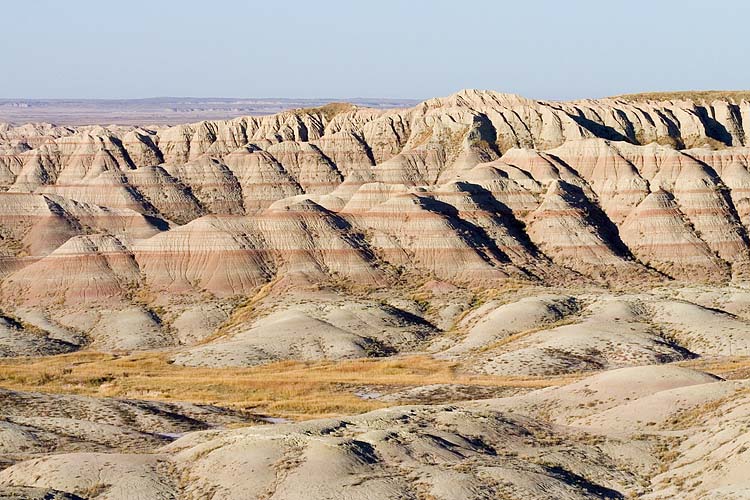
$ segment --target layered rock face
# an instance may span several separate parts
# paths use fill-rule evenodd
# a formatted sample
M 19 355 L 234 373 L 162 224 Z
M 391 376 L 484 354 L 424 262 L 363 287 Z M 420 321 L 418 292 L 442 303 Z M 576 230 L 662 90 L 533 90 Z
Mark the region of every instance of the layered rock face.
M 3 301 L 13 307 L 86 308 L 92 305 L 116 311 L 137 309 L 148 316 L 159 316 L 152 307 L 208 296 L 222 298 L 252 295 L 272 281 L 290 287 L 374 288 L 437 279 L 468 287 L 498 286 L 509 280 L 617 283 L 645 280 L 681 280 L 693 282 L 743 281 L 750 258 L 750 147 L 750 102 L 729 99 L 665 101 L 618 98 L 572 102 L 535 101 L 501 93 L 468 90 L 443 98 L 430 99 L 410 109 L 378 110 L 340 104 L 273 115 L 152 128 L 111 126 L 59 127 L 48 125 L 0 126 L 0 267 Z M 87 330 L 97 321 L 66 317 L 65 326 Z
M 537 101 L 492 92 L 464 91 L 407 109 L 377 110 L 339 104 L 272 115 L 153 128 L 0 124 L 0 358 L 51 356 L 41 360 L 5 359 L 1 382 L 18 386 L 0 392 L 0 498 L 583 498 L 745 498 L 748 491 L 750 397 L 746 355 L 750 353 L 750 134 L 750 102 L 733 98 L 668 101 L 634 97 L 562 103 Z M 267 411 L 273 416 L 338 415 L 337 393 L 347 393 L 355 409 L 407 404 L 355 416 L 235 429 L 257 420 L 247 411 Z M 237 390 L 236 411 L 183 403 L 160 403 L 131 398 L 206 397 L 186 389 L 199 381 L 210 383 L 212 405 Z M 283 371 L 293 372 L 290 384 L 244 401 L 251 375 L 263 385 Z M 24 392 L 29 387 L 97 395 L 93 398 Z M 302 401 L 286 413 L 274 390 Z M 158 393 L 143 381 L 157 376 Z

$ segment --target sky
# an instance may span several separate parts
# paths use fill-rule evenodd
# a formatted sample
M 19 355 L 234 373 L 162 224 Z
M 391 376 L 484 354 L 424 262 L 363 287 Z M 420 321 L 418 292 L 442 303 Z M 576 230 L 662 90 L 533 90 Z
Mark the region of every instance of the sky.
M 166 96 L 195 97 L 254 97 L 335 98 L 358 97 L 425 98 L 447 95 L 464 88 L 491 89 L 545 100 L 596 97 L 643 91 L 750 89 L 750 38 L 747 34 L 750 5 L 746 0 L 713 2 L 685 0 L 578 1 L 390 0 L 367 1 L 299 0 L 130 0 L 126 2 L 94 0 L 12 0 L 2 4 L 0 91 L 1 98 L 132 98 Z

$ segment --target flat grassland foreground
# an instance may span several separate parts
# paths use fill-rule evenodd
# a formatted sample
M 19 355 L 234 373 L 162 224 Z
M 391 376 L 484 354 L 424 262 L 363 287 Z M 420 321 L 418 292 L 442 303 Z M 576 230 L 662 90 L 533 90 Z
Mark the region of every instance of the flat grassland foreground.
M 172 126 L 0 124 L 0 498 L 300 498 L 651 498 L 749 498 L 750 466 L 750 96 L 741 92 L 649 94 L 572 102 L 535 101 L 512 95 L 468 90 L 408 107 L 381 109 L 343 103 Z

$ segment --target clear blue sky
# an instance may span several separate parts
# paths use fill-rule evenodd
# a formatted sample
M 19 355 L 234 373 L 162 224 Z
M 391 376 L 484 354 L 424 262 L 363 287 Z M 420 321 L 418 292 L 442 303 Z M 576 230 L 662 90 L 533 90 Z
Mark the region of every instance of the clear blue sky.
M 706 1 L 678 0 L 588 1 L 380 0 L 376 1 L 288 0 L 243 1 L 237 0 L 66 0 L 2 1 L 0 97 L 55 98 L 123 98 L 165 96 L 228 97 L 383 97 L 424 98 L 448 94 L 462 88 L 480 88 L 519 93 L 529 97 L 559 99 L 603 96 L 637 91 L 750 88 L 749 39 L 750 3 L 745 0 Z

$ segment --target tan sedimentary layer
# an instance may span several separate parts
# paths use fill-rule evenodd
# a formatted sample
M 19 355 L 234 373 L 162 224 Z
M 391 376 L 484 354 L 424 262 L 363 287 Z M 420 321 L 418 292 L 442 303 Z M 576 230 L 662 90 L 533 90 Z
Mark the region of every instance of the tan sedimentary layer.
M 136 266 L 133 286 L 184 294 L 206 291 L 220 295 L 246 294 L 271 281 L 289 275 L 307 284 L 342 281 L 377 287 L 394 281 L 396 272 L 409 271 L 468 284 L 576 273 L 596 280 L 624 274 L 640 276 L 651 267 L 671 278 L 700 281 L 741 277 L 749 261 L 747 226 L 750 220 L 750 178 L 746 130 L 749 102 L 718 99 L 714 101 L 603 99 L 565 103 L 538 101 L 493 92 L 463 91 L 449 97 L 432 99 L 410 109 L 380 110 L 340 106 L 149 129 L 134 127 L 57 127 L 41 124 L 0 128 L 0 184 L 6 191 L 0 261 L 10 289 L 32 280 L 38 262 L 54 274 L 57 249 L 74 237 L 101 234 L 117 238 Z M 90 297 L 127 296 L 122 284 Z M 89 256 L 64 257 L 87 273 Z M 648 207 L 656 197 L 668 205 L 658 214 Z M 31 288 L 13 299 L 41 297 Z

